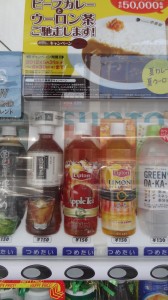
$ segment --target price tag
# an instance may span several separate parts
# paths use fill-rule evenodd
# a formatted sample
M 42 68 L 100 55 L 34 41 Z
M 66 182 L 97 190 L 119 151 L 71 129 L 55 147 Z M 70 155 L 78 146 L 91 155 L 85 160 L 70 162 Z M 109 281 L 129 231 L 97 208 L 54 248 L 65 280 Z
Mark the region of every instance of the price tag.
M 74 243 L 78 243 L 76 244 L 80 243 L 87 244 L 91 242 L 91 238 L 89 237 L 73 237 L 72 242 Z
M 112 243 L 115 244 L 129 244 L 130 242 L 130 238 L 128 237 L 116 237 L 112 238 Z
M 10 236 L 0 236 L 0 242 L 11 243 L 12 241 L 12 237 Z
M 52 239 L 51 237 L 47 236 L 40 237 L 38 236 L 34 236 L 33 238 L 33 242 L 36 243 L 46 243 L 44 244 L 48 243 L 51 243 Z
M 156 244 L 166 244 L 168 241 L 167 242 L 167 237 L 152 237 L 151 239 L 151 243 Z

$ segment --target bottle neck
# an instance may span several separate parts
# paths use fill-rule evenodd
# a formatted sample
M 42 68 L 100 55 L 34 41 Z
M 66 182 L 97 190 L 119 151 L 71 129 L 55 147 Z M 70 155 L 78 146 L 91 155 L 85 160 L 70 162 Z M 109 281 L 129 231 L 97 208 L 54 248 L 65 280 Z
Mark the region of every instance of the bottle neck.
M 115 135 L 116 134 L 110 136 L 112 137 L 119 138 L 123 137 L 122 138 L 127 136 L 125 135 L 119 135 L 121 134 Z
M 53 134 L 49 133 L 40 133 L 39 136 L 40 139 L 53 139 Z
M 87 137 L 85 138 L 90 138 L 90 135 L 84 134 L 80 135 L 77 135 L 78 138 Z

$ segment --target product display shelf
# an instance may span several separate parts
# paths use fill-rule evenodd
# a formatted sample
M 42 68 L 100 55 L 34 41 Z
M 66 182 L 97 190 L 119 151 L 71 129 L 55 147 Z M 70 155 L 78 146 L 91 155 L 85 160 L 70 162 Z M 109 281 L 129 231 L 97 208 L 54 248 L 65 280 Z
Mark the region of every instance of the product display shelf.
M 153 237 L 151 239 L 140 230 L 139 226 L 137 226 L 137 231 L 134 236 L 126 238 L 116 238 L 107 236 L 102 233 L 100 223 L 98 227 L 98 231 L 94 236 L 85 238 L 77 238 L 66 235 L 62 227 L 58 233 L 54 235 L 37 237 L 29 234 L 25 231 L 24 225 L 25 219 L 12 237 L 1 237 L 0 249 L 2 254 L 4 250 L 12 254 L 13 247 L 17 250 L 17 255 L 8 254 L 8 256 L 1 254 L 1 262 L 0 275 L 2 279 L 10 280 L 19 279 L 37 279 L 36 276 L 40 279 L 55 279 L 59 280 L 74 279 L 81 279 L 107 280 L 112 277 L 119 279 L 123 278 L 140 280 L 143 279 L 167 279 L 167 267 L 164 255 L 160 256 L 162 252 L 166 251 L 168 242 L 166 238 L 159 238 Z M 151 257 L 152 253 L 155 253 L 155 257 Z M 24 275 L 23 271 L 26 267 L 26 272 Z M 43 266 L 39 272 L 40 267 L 38 265 Z M 145 252 L 149 256 L 144 256 Z M 6 238 L 6 242 L 2 241 Z M 67 269 L 71 269 L 67 273 Z M 58 255 L 55 255 L 55 250 Z M 29 267 L 32 272 L 29 272 Z
M 136 233 L 129 237 L 116 238 L 103 234 L 101 227 L 101 219 L 99 218 L 97 233 L 91 237 L 81 238 L 75 237 L 65 234 L 63 226 L 63 219 L 58 233 L 50 236 L 35 236 L 26 232 L 26 219 L 27 211 L 24 216 L 19 227 L 13 235 L 0 238 L 0 252 L 1 250 L 0 275 L 1 279 L 12 280 L 37 279 L 46 280 L 50 279 L 65 280 L 89 279 L 96 280 L 108 280 L 111 278 L 119 279 L 152 280 L 168 280 L 168 266 L 166 262 L 168 245 L 168 241 L 167 237 L 151 237 L 142 231 L 137 216 L 137 224 Z M 76 105 L 69 102 L 69 112 L 74 112 L 69 114 L 67 110 L 67 115 L 63 114 L 63 124 L 56 129 L 56 136 L 62 148 L 64 143 L 64 132 L 63 128 L 64 122 L 70 118 L 73 123 L 79 116 L 81 110 L 86 117 L 86 119 L 91 120 L 92 112 L 96 112 L 98 123 L 100 115 L 104 117 L 105 115 L 119 112 L 122 116 L 126 116 L 128 112 L 137 111 L 142 117 L 147 116 L 148 122 L 158 122 L 166 109 L 166 101 L 163 100 L 158 103 L 157 99 L 148 102 L 143 99 L 140 102 L 136 99 L 113 101 L 104 101 L 104 105 L 98 101 L 89 102 Z M 28 117 L 33 112 L 39 110 L 45 111 L 49 103 L 38 101 L 33 102 L 25 102 L 24 107 Z M 63 111 L 63 107 L 68 103 L 49 101 L 50 109 L 57 111 Z M 30 136 L 32 141 L 37 138 L 37 133 L 33 127 Z M 150 111 L 154 109 L 153 115 Z M 31 143 L 29 137 L 28 142 Z
M 36 236 L 28 233 L 25 228 L 25 217 L 20 226 L 12 236 L 5 236 L 0 237 L 0 247 L 8 247 L 12 246 L 17 248 L 17 258 L 24 257 L 27 259 L 31 259 L 40 255 L 40 250 L 37 249 L 43 246 L 44 250 L 41 254 L 41 259 L 45 260 L 44 256 L 47 256 L 47 259 L 55 259 L 59 260 L 63 256 L 67 258 L 69 256 L 76 259 L 80 256 L 80 260 L 82 258 L 87 260 L 89 257 L 94 258 L 92 257 L 100 258 L 108 256 L 109 260 L 115 259 L 119 256 L 124 257 L 124 255 L 127 260 L 129 257 L 138 259 L 144 257 L 144 252 L 146 248 L 152 247 L 154 249 L 158 249 L 158 245 L 166 248 L 168 244 L 168 240 L 167 237 L 150 237 L 143 232 L 140 227 L 137 220 L 137 227 L 136 232 L 133 236 L 125 237 L 114 237 L 106 235 L 102 232 L 101 225 L 101 220 L 99 220 L 98 229 L 96 234 L 92 236 L 88 237 L 73 237 L 65 233 L 62 224 L 58 233 L 52 235 L 40 236 Z M 30 250 L 29 247 L 37 248 L 33 255 Z M 126 249 L 121 255 L 120 248 Z M 57 253 L 53 252 L 51 248 L 55 248 Z M 45 248 L 47 252 L 47 250 L 49 247 L 48 254 L 45 254 Z M 118 249 L 118 254 L 114 252 Z M 81 253 L 80 249 L 84 251 Z M 107 252 L 109 247 L 109 253 Z M 149 251 L 149 257 L 151 252 Z

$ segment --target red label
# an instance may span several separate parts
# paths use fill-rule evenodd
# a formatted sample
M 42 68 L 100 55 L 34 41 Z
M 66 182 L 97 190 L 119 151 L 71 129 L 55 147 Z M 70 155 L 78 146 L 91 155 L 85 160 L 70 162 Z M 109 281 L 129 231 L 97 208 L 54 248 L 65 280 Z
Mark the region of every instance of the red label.
M 72 187 L 70 194 L 70 199 L 69 201 L 71 205 L 71 207 L 81 207 L 85 208 L 94 207 L 94 202 L 92 189 L 85 185 L 79 184 Z M 97 207 L 97 202 L 96 205 Z
M 162 10 L 168 7 L 168 0 L 159 0 L 161 1 L 153 0 L 141 0 L 143 1 L 137 0 L 110 0 L 113 6 L 124 11 L 130 12 L 133 13 L 142 13 L 146 14 L 154 12 L 162 13 Z
M 159 134 L 162 139 L 166 142 L 168 142 L 168 128 L 162 128 L 161 127 L 160 132 Z
M 124 169 L 121 169 L 117 170 L 113 170 L 113 176 L 123 177 L 127 176 L 131 176 L 129 175 L 131 174 L 129 170 Z

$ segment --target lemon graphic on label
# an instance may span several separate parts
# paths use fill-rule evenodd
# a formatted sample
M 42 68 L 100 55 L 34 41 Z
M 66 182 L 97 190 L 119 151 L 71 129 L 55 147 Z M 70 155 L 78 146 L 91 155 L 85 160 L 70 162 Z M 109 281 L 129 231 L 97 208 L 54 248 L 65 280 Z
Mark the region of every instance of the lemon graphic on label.
M 79 164 L 74 164 L 70 167 L 69 172 L 71 177 L 73 177 L 73 174 L 77 174 L 83 170 L 83 167 Z

